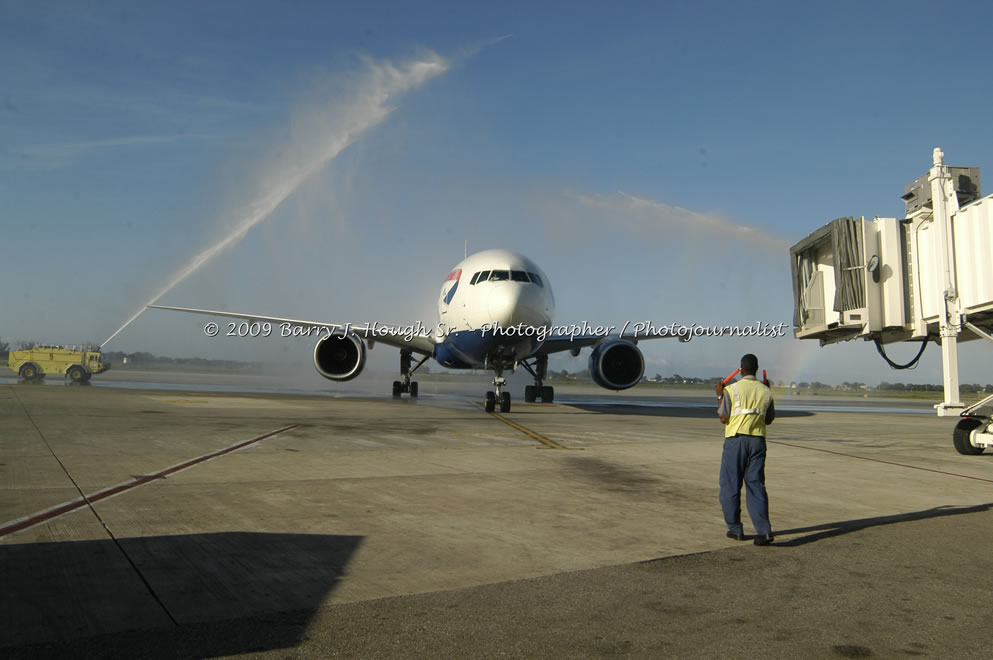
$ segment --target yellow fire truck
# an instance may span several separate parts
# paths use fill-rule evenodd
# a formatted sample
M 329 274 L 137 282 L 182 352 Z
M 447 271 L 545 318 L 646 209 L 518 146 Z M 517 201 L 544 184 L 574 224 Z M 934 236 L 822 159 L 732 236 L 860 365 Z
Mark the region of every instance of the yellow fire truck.
M 23 379 L 30 381 L 39 380 L 50 374 L 64 374 L 71 382 L 86 382 L 95 374 L 103 373 L 111 367 L 110 362 L 97 350 L 80 349 L 57 346 L 40 346 L 30 349 L 9 352 L 8 366 Z

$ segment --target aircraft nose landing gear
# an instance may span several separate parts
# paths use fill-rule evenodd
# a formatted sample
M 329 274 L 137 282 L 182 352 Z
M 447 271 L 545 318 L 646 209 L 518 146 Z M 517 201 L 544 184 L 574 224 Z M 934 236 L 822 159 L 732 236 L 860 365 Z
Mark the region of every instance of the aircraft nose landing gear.
M 486 412 L 494 412 L 498 401 L 501 414 L 509 412 L 511 408 L 511 398 L 509 392 L 502 392 L 500 389 L 506 385 L 506 381 L 499 373 L 493 380 L 494 391 L 489 391 L 485 393 L 484 408 Z

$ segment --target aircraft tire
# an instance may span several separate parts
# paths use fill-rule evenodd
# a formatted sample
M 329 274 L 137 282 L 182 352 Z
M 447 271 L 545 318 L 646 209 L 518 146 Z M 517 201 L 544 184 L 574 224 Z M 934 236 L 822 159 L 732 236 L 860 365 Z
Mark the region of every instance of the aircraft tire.
M 409 386 L 409 393 L 410 397 L 415 398 L 418 396 L 418 384 L 416 381 L 412 381 Z
M 970 435 L 973 430 L 983 425 L 983 421 L 979 419 L 970 417 L 964 417 L 956 425 L 953 431 L 953 443 L 958 453 L 965 455 L 978 455 L 983 453 L 985 447 L 974 447 L 970 441 Z
M 485 412 L 492 413 L 495 409 L 496 398 L 494 392 L 488 391 L 485 396 L 484 408 Z
M 500 400 L 500 412 L 503 413 L 509 412 L 511 408 L 511 397 L 509 392 L 502 392 Z
M 554 399 L 554 390 L 553 386 L 543 386 L 541 389 L 541 396 L 543 403 L 552 403 Z
M 392 394 L 393 398 L 400 398 L 402 391 L 402 383 L 399 381 L 394 381 L 392 388 Z
M 536 398 L 535 391 L 536 387 L 531 385 L 527 385 L 524 390 L 524 401 L 527 403 L 531 403 L 535 402 Z

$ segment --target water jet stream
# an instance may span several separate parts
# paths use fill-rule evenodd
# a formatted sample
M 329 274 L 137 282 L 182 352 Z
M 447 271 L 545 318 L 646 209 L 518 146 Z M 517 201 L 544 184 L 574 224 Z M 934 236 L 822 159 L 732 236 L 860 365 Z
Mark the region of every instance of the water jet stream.
M 227 236 L 195 256 L 181 269 L 146 304 L 142 306 L 117 330 L 100 345 L 101 349 L 134 321 L 144 310 L 219 254 L 239 241 L 254 227 L 271 215 L 275 209 L 303 184 L 367 131 L 385 120 L 394 109 L 389 103 L 402 93 L 418 88 L 430 79 L 445 72 L 450 65 L 439 56 L 431 54 L 401 66 L 367 60 L 368 72 L 353 102 L 332 117 L 325 115 L 317 129 L 326 131 L 326 139 L 302 145 L 306 151 L 292 167 L 275 172 L 269 185 L 264 187 L 259 197 L 249 204 L 243 216 Z M 332 127 L 325 126 L 329 120 L 335 122 Z

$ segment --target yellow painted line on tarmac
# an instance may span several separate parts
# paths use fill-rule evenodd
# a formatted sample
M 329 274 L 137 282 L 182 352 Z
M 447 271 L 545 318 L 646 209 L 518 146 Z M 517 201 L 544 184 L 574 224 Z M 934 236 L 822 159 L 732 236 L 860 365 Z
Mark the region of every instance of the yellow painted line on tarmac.
M 568 450 L 568 447 L 548 438 L 538 433 L 516 423 L 496 412 L 490 412 L 489 414 L 515 429 L 523 433 L 529 437 L 546 446 L 553 449 L 557 449 Z M 482 408 L 484 407 L 480 404 L 475 404 Z

